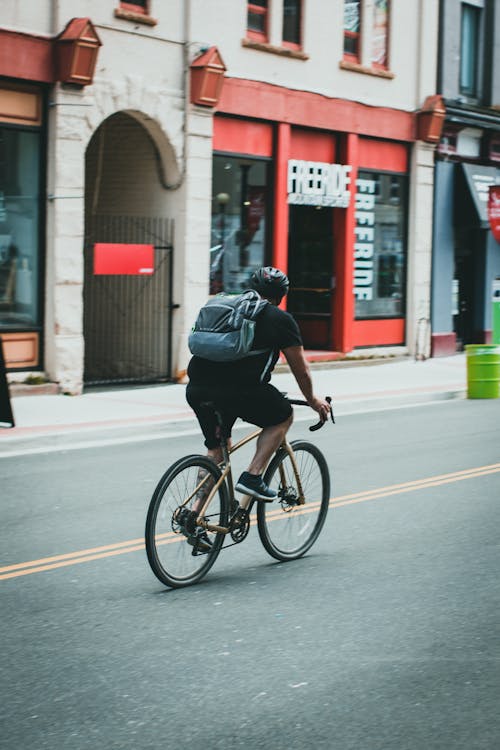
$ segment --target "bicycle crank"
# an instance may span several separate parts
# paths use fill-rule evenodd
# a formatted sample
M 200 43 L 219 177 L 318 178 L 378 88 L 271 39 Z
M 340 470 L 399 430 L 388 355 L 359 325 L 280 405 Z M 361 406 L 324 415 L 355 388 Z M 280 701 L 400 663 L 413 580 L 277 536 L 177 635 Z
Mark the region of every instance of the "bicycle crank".
M 232 540 L 236 543 L 243 541 L 249 533 L 250 525 L 250 515 L 247 509 L 242 508 L 238 508 L 230 522 L 230 533 Z

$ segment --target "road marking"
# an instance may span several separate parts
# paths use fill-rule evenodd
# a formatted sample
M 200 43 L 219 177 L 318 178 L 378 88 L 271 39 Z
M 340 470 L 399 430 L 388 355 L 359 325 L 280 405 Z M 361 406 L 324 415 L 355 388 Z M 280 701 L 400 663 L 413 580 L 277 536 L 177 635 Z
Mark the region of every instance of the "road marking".
M 139 538 L 78 551 L 0 567 L 0 581 L 67 566 L 96 560 L 127 553 L 144 550 L 144 538 Z M 330 500 L 330 507 L 334 508 L 429 488 L 445 484 L 489 475 L 500 472 L 500 462 L 490 465 L 468 469 L 387 486 L 344 495 Z M 174 542 L 181 541 L 184 537 L 162 535 L 161 544 L 168 544 Z M 313 503 L 300 510 L 298 514 L 312 512 L 319 507 L 319 503 Z M 281 516 L 281 512 L 277 511 L 269 515 L 269 520 L 275 520 Z

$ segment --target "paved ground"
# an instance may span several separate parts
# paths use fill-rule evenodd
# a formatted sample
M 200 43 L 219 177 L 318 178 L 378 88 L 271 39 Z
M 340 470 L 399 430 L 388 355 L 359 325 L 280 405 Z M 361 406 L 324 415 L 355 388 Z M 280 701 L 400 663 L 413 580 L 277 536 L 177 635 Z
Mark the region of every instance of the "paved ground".
M 98 434 L 109 438 L 146 437 L 166 429 L 184 431 L 195 426 L 193 415 L 185 400 L 185 384 L 163 384 L 163 385 L 90 389 L 81 396 L 52 395 L 20 396 L 11 399 L 16 427 L 0 429 L 0 454 L 31 445 L 41 447 L 49 440 L 59 438 L 67 442 Z M 333 396 L 335 413 L 343 414 L 435 400 L 462 398 L 466 395 L 466 365 L 464 353 L 450 357 L 416 361 L 410 358 L 372 362 L 368 360 L 357 363 L 333 363 L 313 364 L 313 378 L 317 394 Z M 288 371 L 282 370 L 273 375 L 272 384 L 291 395 L 300 395 L 292 375 Z M 305 409 L 296 419 L 311 419 Z

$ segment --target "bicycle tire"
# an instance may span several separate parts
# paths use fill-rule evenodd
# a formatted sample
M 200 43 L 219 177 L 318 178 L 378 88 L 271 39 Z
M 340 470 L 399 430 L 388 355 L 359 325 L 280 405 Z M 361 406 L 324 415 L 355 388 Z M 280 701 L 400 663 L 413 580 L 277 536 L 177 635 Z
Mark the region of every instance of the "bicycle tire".
M 271 503 L 258 502 L 257 513 L 258 534 L 265 549 L 273 558 L 282 561 L 289 561 L 303 556 L 313 545 L 322 529 L 326 519 L 330 500 L 330 474 L 325 457 L 315 445 L 306 441 L 297 440 L 291 443 L 304 491 L 305 505 L 293 504 L 293 498 L 298 496 L 297 484 L 288 453 L 282 449 L 273 457 L 264 477 L 264 482 L 278 492 L 278 501 Z M 282 466 L 286 476 L 286 487 L 282 486 L 278 469 Z
M 147 556 L 151 569 L 159 580 L 168 587 L 175 588 L 184 587 L 199 582 L 208 572 L 213 565 L 222 547 L 225 535 L 220 532 L 215 533 L 207 532 L 212 546 L 208 552 L 198 552 L 198 548 L 191 537 L 184 536 L 176 522 L 174 514 L 184 502 L 195 490 L 199 482 L 199 471 L 206 471 L 213 477 L 214 483 L 220 479 L 221 472 L 218 466 L 206 456 L 190 455 L 175 462 L 165 473 L 160 480 L 152 496 L 147 514 L 145 530 L 145 543 Z M 210 503 L 208 520 L 215 525 L 227 526 L 229 513 L 229 502 L 226 485 L 224 481 Z M 192 505 L 193 499 L 186 505 L 187 509 Z

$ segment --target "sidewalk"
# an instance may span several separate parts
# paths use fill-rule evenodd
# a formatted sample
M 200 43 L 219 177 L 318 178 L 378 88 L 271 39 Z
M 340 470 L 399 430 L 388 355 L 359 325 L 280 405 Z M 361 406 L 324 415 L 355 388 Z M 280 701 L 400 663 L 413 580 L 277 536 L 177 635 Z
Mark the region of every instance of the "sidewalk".
M 60 449 L 64 450 L 72 444 L 96 438 L 107 441 L 149 439 L 196 428 L 196 421 L 185 400 L 185 384 L 162 384 L 151 386 L 117 387 L 89 390 L 81 396 L 50 395 L 20 396 L 11 399 L 15 422 L 15 428 L 0 428 L 0 457 L 14 453 Z M 424 402 L 464 397 L 466 390 L 466 366 L 464 353 L 450 357 L 416 361 L 412 359 L 377 361 L 335 362 L 311 365 L 315 392 L 333 397 L 334 411 L 337 416 Z M 292 396 L 301 397 L 292 375 L 284 369 L 273 374 L 272 382 L 276 387 Z M 305 408 L 295 419 L 311 419 Z

